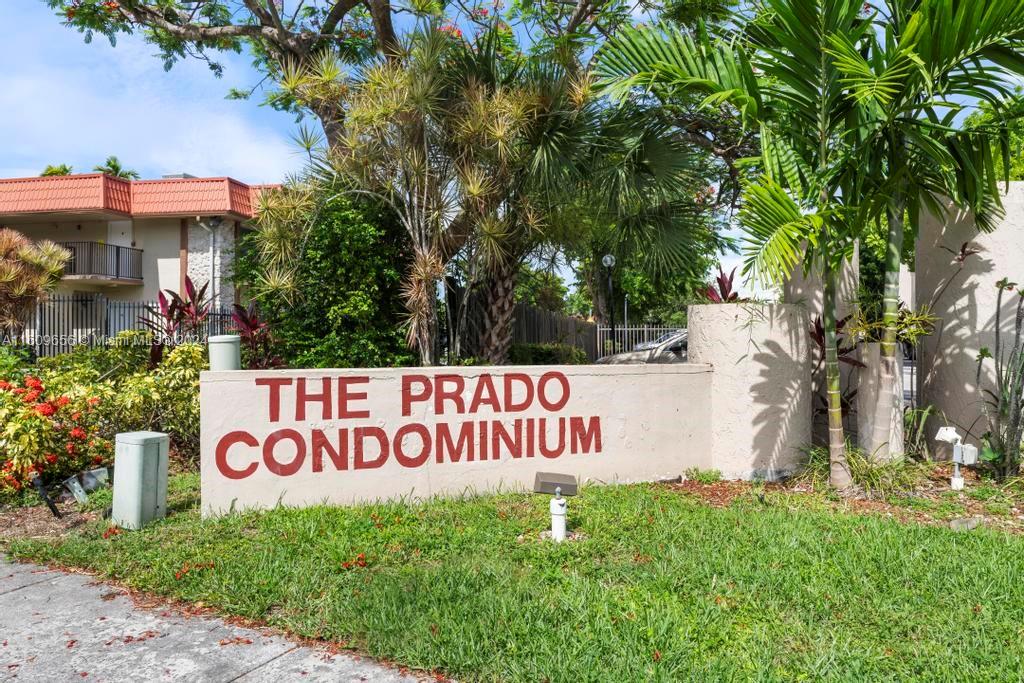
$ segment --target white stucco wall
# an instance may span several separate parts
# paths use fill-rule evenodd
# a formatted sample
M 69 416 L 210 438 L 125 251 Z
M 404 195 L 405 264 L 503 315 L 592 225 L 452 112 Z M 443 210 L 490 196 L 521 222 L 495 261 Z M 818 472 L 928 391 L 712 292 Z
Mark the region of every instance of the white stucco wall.
M 580 482 L 621 483 L 676 478 L 688 467 L 710 468 L 712 416 L 708 397 L 713 387 L 710 367 L 687 363 L 670 365 L 372 369 L 203 372 L 201 382 L 201 485 L 203 514 L 255 507 L 329 503 L 344 504 L 405 496 L 414 498 L 532 487 L 537 471 L 576 475 Z M 496 425 L 519 436 L 518 448 L 495 439 Z M 467 424 L 466 441 L 442 448 L 439 427 L 457 439 Z M 589 439 L 572 439 L 572 424 L 588 430 Z M 494 388 L 480 395 L 495 398 L 477 403 L 474 398 L 487 381 Z M 387 440 L 384 448 L 376 438 L 361 438 L 356 431 L 374 432 Z M 276 411 L 270 382 L 280 382 Z M 329 442 L 337 459 L 323 449 Z M 307 400 L 300 402 L 300 381 Z M 326 393 L 328 397 L 319 400 L 309 395 Z
M 180 218 L 157 218 L 155 219 L 134 219 L 136 247 L 143 250 L 142 256 L 144 285 L 135 294 L 137 300 L 154 301 L 161 290 L 169 289 L 175 291 L 180 290 Z
M 1005 276 L 1018 283 L 1024 282 L 1024 182 L 1013 182 L 1003 200 L 1006 213 L 994 233 L 979 234 L 970 215 L 958 211 L 947 217 L 922 216 L 916 259 L 916 293 L 918 306 L 932 303 L 932 311 L 940 319 L 935 333 L 924 340 L 922 357 L 921 387 L 923 403 L 934 405 L 949 423 L 956 425 L 975 438 L 984 433 L 987 427 L 982 419 L 975 379 L 977 356 L 981 347 L 994 348 L 997 289 L 994 284 Z M 943 286 L 957 270 L 953 255 L 965 241 L 982 252 L 968 258 L 962 273 L 939 295 Z M 1016 294 L 1004 297 L 1002 316 L 1004 335 L 1012 330 Z M 928 431 L 930 437 L 943 422 L 942 417 L 934 419 Z M 991 387 L 991 372 L 984 383 Z M 947 451 L 939 447 L 940 454 Z
M 691 362 L 712 365 L 714 372 L 709 399 L 713 421 L 712 464 L 727 478 L 778 478 L 794 471 L 803 460 L 803 450 L 811 441 L 811 363 L 807 331 L 808 315 L 804 307 L 793 304 L 727 304 L 690 306 L 688 313 L 688 354 Z

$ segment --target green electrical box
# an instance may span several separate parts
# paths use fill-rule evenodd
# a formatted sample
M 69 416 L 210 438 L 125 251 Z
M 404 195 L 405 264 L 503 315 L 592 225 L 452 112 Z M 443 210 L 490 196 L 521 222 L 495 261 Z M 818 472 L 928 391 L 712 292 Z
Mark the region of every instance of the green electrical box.
M 167 480 L 168 472 L 169 435 L 157 432 L 134 432 L 116 434 L 112 522 L 123 529 L 138 530 L 148 522 L 166 517 Z

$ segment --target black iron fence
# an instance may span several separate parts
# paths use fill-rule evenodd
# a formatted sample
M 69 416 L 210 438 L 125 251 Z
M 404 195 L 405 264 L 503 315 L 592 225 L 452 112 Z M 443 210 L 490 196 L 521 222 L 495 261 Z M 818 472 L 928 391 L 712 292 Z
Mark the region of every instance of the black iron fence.
M 92 242 L 64 242 L 60 244 L 73 254 L 64 271 L 64 276 L 87 276 L 129 280 L 142 280 L 142 250 L 128 247 Z
M 54 296 L 37 304 L 18 340 L 31 347 L 38 356 L 50 356 L 71 351 L 80 346 L 96 346 L 124 331 L 147 329 L 144 320 L 159 321 L 159 316 L 155 311 L 158 303 L 112 300 L 101 294 L 79 294 L 68 296 Z M 232 326 L 230 308 L 222 308 L 212 311 L 195 335 L 196 341 L 205 341 L 208 336 L 230 333 Z

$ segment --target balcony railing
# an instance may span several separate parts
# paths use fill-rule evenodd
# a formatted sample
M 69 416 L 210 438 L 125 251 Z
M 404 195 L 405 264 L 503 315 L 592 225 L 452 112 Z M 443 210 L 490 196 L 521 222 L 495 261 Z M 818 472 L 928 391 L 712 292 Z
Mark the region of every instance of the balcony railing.
M 142 281 L 142 250 L 133 248 L 94 242 L 64 242 L 60 244 L 72 252 L 72 258 L 65 266 L 64 277 L 100 278 L 118 280 L 127 280 Z

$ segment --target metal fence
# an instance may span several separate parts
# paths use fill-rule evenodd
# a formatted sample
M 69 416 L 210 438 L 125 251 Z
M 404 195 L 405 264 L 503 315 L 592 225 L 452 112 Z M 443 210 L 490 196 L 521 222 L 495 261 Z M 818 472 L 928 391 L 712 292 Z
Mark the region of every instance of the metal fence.
M 597 327 L 597 348 L 601 350 L 600 356 L 637 350 L 638 346 L 655 342 L 664 337 L 678 332 L 681 328 L 660 326 L 615 327 L 613 336 L 611 327 Z
M 147 329 L 143 320 L 157 321 L 159 317 L 154 311 L 158 302 L 140 302 L 111 300 L 101 294 L 79 294 L 67 296 L 55 296 L 38 303 L 35 310 L 29 318 L 19 341 L 31 347 L 38 356 L 50 356 L 71 351 L 80 346 L 94 346 L 101 345 L 122 331 Z M 232 328 L 230 308 L 221 308 L 211 312 L 197 333 L 198 341 L 205 341 L 208 336 L 227 333 Z
M 557 343 L 575 346 L 584 350 L 591 361 L 599 357 L 597 339 L 597 325 L 578 318 L 564 315 L 542 309 L 523 303 L 517 303 L 514 311 L 513 344 L 532 343 Z

